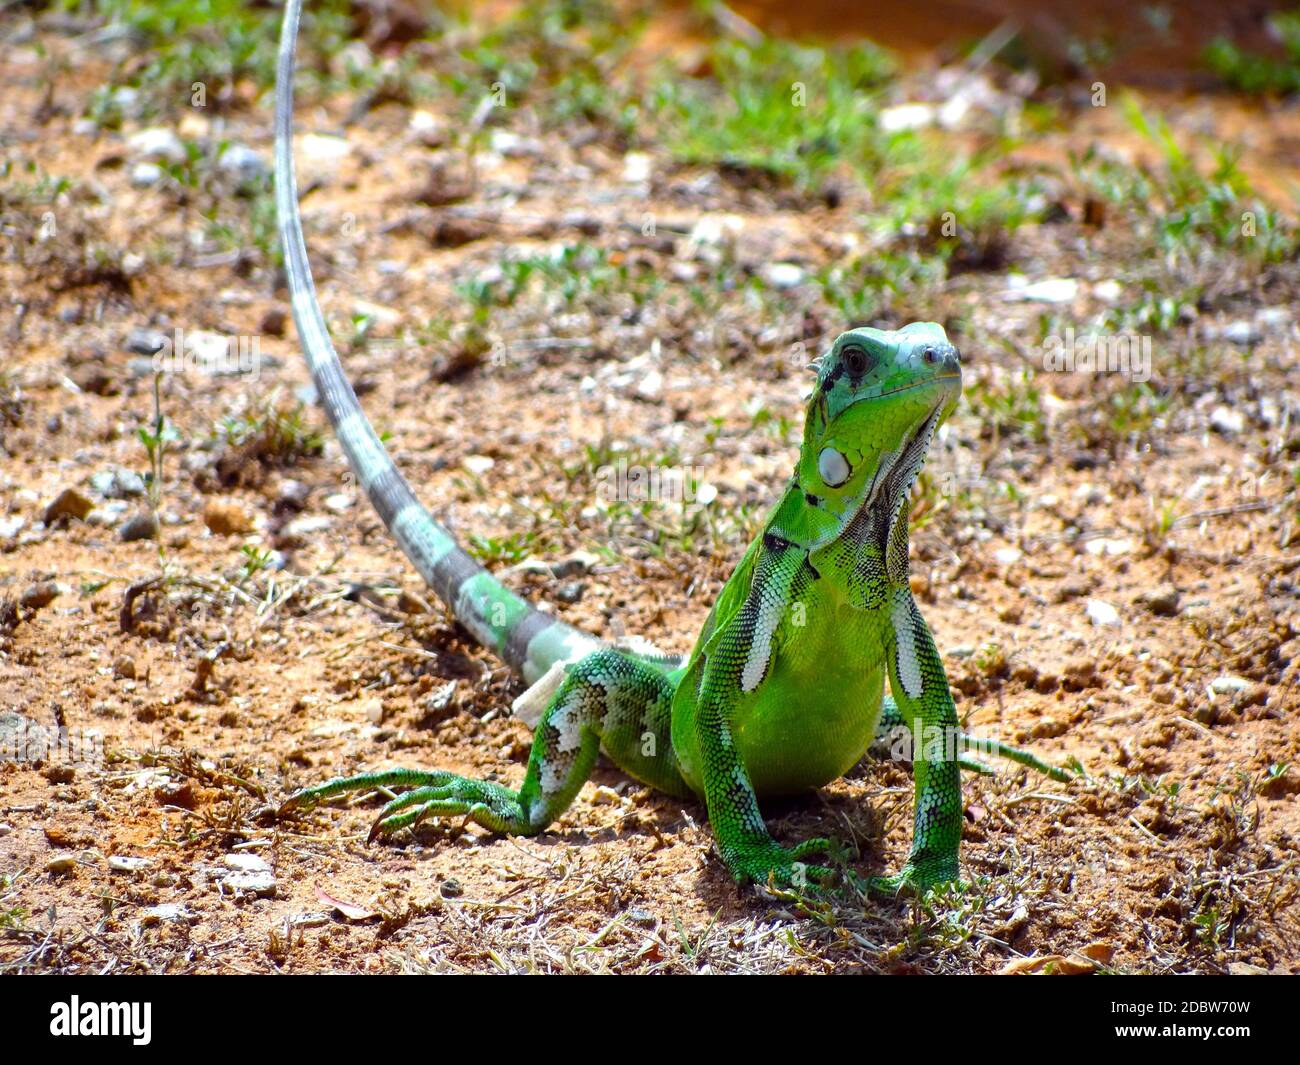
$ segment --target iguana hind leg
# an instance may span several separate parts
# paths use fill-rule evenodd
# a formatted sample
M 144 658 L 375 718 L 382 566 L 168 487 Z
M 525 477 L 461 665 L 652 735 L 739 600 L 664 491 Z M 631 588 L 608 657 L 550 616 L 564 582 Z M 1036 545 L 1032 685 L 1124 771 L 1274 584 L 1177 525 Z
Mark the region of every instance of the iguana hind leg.
M 525 779 L 519 790 L 440 771 L 397 769 L 339 778 L 295 793 L 281 807 L 281 812 L 304 808 L 335 795 L 383 787 L 411 787 L 383 807 L 370 833 L 370 839 L 413 826 L 428 817 L 464 816 L 495 832 L 527 836 L 540 832 L 566 809 L 589 776 L 604 739 L 607 752 L 622 768 L 651 784 L 679 795 L 690 792 L 678 771 L 669 736 L 669 715 L 674 685 L 659 667 L 614 650 L 601 650 L 572 665 L 537 726 Z
M 977 737 L 963 731 L 959 734 L 961 749 L 1004 758 L 1035 770 L 1058 782 L 1067 782 L 1072 778 L 1068 771 L 1051 765 L 1043 761 L 1031 752 L 1005 744 L 991 738 Z M 891 695 L 885 695 L 873 745 L 873 751 L 880 750 L 883 756 L 888 753 L 889 743 L 895 730 L 908 727 L 896 701 Z M 967 755 L 958 757 L 960 768 L 983 775 L 994 775 L 995 771 L 985 763 Z

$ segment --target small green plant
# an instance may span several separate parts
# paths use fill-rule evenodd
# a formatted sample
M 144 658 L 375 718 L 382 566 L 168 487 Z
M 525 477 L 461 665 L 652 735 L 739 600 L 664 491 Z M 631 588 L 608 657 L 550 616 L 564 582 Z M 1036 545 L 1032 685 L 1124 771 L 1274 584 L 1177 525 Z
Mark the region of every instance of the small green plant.
M 910 932 L 913 943 L 941 949 L 954 949 L 967 942 L 977 933 L 980 920 L 988 905 L 987 881 L 972 882 L 954 881 L 934 887 L 918 900 L 919 919 Z
M 991 641 L 980 645 L 975 655 L 974 660 L 977 669 L 986 676 L 992 677 L 1004 673 L 1007 668 L 1007 657 L 1004 649 L 997 642 Z
M 1194 316 L 1199 294 L 1194 288 L 1170 294 L 1161 292 L 1162 282 L 1152 279 L 1142 281 L 1138 298 L 1129 304 L 1109 310 L 1102 318 L 1100 331 L 1125 334 L 1130 333 L 1168 335 L 1184 321 Z
M 8 929 L 22 932 L 26 927 L 27 912 L 23 907 L 9 905 L 9 901 L 16 889 L 15 886 L 22 875 L 21 873 L 0 874 L 0 929 Z
M 1042 405 L 1042 392 L 1026 369 L 1015 374 L 1009 374 L 999 379 L 978 379 L 967 389 L 966 396 L 972 413 L 980 420 L 984 434 L 1001 437 L 1005 435 L 1020 436 L 1035 442 L 1041 442 L 1046 437 L 1046 425 Z
M 263 265 L 278 266 L 283 262 L 283 252 L 280 244 L 272 178 L 268 173 L 244 181 L 232 194 L 227 195 L 220 186 L 209 180 L 209 189 L 212 199 L 211 206 L 203 213 L 208 222 L 204 235 L 222 251 L 239 252 L 250 257 L 256 252 L 255 259 Z
M 1201 263 L 1216 251 L 1229 251 L 1260 263 L 1282 262 L 1296 253 L 1297 233 L 1281 213 L 1259 200 L 1238 164 L 1239 149 L 1214 143 L 1206 146 L 1214 164 L 1205 175 L 1174 136 L 1164 118 L 1146 115 L 1132 96 L 1123 101 L 1124 114 L 1131 127 L 1160 153 L 1160 164 L 1155 167 L 1132 166 L 1098 154 L 1093 148 L 1071 160 L 1077 178 L 1091 191 L 1134 217 L 1161 253 L 1184 265 Z
M 879 130 L 880 91 L 895 69 L 892 57 L 872 44 L 830 49 L 802 46 L 769 38 L 755 44 L 724 40 L 713 44 L 708 57 L 710 79 L 683 79 L 678 71 L 661 79 L 645 101 L 673 153 L 686 162 L 721 165 L 740 172 L 750 171 L 786 180 L 805 190 L 811 190 L 834 168 L 842 164 L 875 172 L 890 153 L 890 137 Z
M 146 449 L 150 468 L 147 480 L 147 498 L 152 510 L 156 513 L 160 506 L 163 478 L 163 466 L 167 445 L 180 439 L 178 431 L 162 412 L 160 397 L 161 373 L 155 373 L 153 381 L 153 393 L 154 415 L 151 424 L 137 428 L 137 435 Z
M 53 204 L 73 186 L 69 178 L 52 175 L 45 171 L 33 160 L 28 159 L 20 165 L 10 158 L 0 162 L 0 206 L 29 207 Z
M 289 464 L 302 458 L 320 454 L 324 445 L 324 437 L 306 423 L 304 403 L 298 402 L 292 406 L 282 405 L 277 392 L 238 414 L 224 417 L 215 425 L 214 438 L 229 447 L 242 450 L 246 455 L 271 463 Z
M 1192 918 L 1192 925 L 1196 932 L 1197 938 L 1203 947 L 1214 950 L 1221 949 L 1223 937 L 1230 931 L 1231 923 L 1222 916 L 1217 907 L 1212 906 Z
M 1166 499 L 1153 504 L 1153 515 L 1149 522 L 1148 530 L 1152 538 L 1157 542 L 1164 541 L 1177 525 L 1178 519 L 1179 499 Z
M 486 564 L 498 564 L 513 565 L 523 560 L 535 551 L 539 535 L 534 531 L 524 531 L 511 533 L 501 537 L 488 537 L 471 533 L 468 543 L 468 551 Z
M 245 97 L 237 89 L 246 80 L 261 91 L 274 85 L 278 21 L 266 18 L 266 11 L 250 0 L 74 0 L 60 0 L 66 10 L 84 10 L 104 18 L 108 24 L 125 27 L 144 45 L 138 54 L 148 58 L 142 63 L 134 57 L 121 65 L 112 86 L 94 97 L 90 115 L 98 120 L 120 123 L 123 106 L 120 85 L 131 89 L 135 98 L 131 105 L 143 114 L 176 113 L 189 106 L 200 106 L 211 111 L 225 111 L 241 106 Z M 306 35 L 333 55 L 346 43 L 350 25 L 343 0 L 323 0 L 314 6 Z
M 251 544 L 244 544 L 240 549 L 244 559 L 241 568 L 241 575 L 238 583 L 242 585 L 269 566 L 274 556 L 272 551 L 268 549 L 263 549 Z
M 1268 16 L 1268 24 L 1282 45 L 1283 58 L 1278 59 L 1243 50 L 1226 38 L 1217 38 L 1205 49 L 1204 58 L 1210 69 L 1232 88 L 1251 94 L 1288 94 L 1300 92 L 1300 9 L 1287 12 L 1276 12 Z
M 1148 382 L 1139 382 L 1116 391 L 1110 398 L 1109 428 L 1117 438 L 1126 439 L 1149 432 L 1155 422 L 1166 414 L 1169 408 L 1169 397 L 1158 392 Z
M 854 325 L 869 323 L 897 296 L 906 295 L 914 300 L 919 293 L 941 284 L 946 275 L 946 251 L 928 255 L 917 247 L 884 248 L 870 255 L 856 258 L 847 264 L 833 263 L 820 269 L 814 277 L 827 303 L 837 310 L 844 323 Z

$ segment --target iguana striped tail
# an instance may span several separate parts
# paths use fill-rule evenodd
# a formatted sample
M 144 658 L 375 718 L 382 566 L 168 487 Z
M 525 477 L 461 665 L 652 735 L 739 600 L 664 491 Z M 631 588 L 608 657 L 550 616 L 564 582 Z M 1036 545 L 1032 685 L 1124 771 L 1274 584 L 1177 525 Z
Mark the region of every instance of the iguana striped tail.
M 315 292 L 300 219 L 292 147 L 294 53 L 302 0 L 286 0 L 278 60 L 275 125 L 275 172 L 278 221 L 295 323 L 320 399 L 354 473 L 376 511 L 422 577 L 459 620 L 484 645 L 492 649 L 532 685 L 558 663 L 574 660 L 603 646 L 598 640 L 544 613 L 505 587 L 459 546 L 451 534 L 427 513 L 366 419 L 333 346 Z

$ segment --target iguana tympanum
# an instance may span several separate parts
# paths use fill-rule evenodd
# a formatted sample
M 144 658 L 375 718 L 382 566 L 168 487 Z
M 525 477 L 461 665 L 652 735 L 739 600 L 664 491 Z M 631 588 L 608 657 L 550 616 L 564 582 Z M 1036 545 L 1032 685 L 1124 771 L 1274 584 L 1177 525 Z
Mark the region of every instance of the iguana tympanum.
M 718 596 L 688 660 L 616 649 L 540 611 L 492 578 L 421 506 L 366 420 L 339 363 L 314 293 L 299 215 L 291 143 L 293 55 L 301 0 L 288 0 L 279 54 L 276 123 L 277 206 L 294 319 L 319 395 L 358 481 L 408 558 L 465 627 L 533 684 L 532 700 L 553 691 L 537 724 L 525 778 L 518 790 L 435 770 L 393 769 L 337 779 L 294 793 L 281 809 L 302 808 L 340 793 L 379 788 L 409 788 L 382 808 L 370 837 L 385 836 L 429 817 L 465 816 L 497 833 L 539 834 L 573 802 L 601 751 L 631 776 L 675 796 L 703 798 L 723 860 L 738 880 L 798 886 L 826 881 L 831 870 L 806 860 L 831 848 L 824 838 L 785 847 L 771 836 L 760 813 L 759 798 L 801 792 L 826 784 L 851 769 L 881 733 L 904 723 L 912 729 L 915 814 L 911 855 L 899 873 L 870 882 L 879 890 L 922 889 L 956 878 L 962 822 L 960 768 L 986 768 L 963 757 L 956 713 L 939 653 L 910 591 L 908 572 L 908 496 L 937 428 L 955 408 L 962 387 L 959 354 L 938 324 L 919 322 L 893 332 L 861 327 L 839 335 L 819 363 L 797 464 L 777 506 Z M 982 739 L 982 748 L 1060 777 L 1032 755 Z

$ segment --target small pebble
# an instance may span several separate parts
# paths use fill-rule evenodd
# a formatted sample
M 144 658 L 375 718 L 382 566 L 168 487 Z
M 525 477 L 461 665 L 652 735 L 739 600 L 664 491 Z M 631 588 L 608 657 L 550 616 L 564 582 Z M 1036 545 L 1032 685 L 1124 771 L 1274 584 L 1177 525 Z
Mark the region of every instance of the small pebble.
M 75 871 L 77 864 L 75 856 L 69 853 L 64 852 L 55 855 L 47 861 L 44 867 L 45 872 L 55 875 L 67 875 Z
M 197 919 L 197 915 L 192 912 L 186 905 L 178 903 L 168 903 L 154 906 L 142 910 L 140 914 L 140 925 L 146 926 L 166 921 L 185 921 L 190 922 Z
M 244 182 L 255 180 L 268 172 L 268 165 L 259 153 L 246 145 L 233 143 L 224 148 L 218 160 L 218 168 Z
M 1070 278 L 1054 278 L 1032 283 L 1018 283 L 1014 278 L 1005 298 L 1019 301 L 1058 304 L 1071 303 L 1078 293 L 1078 281 Z
M 1088 599 L 1086 606 L 1086 613 L 1091 622 L 1096 626 L 1103 627 L 1118 627 L 1121 623 L 1120 616 L 1116 608 L 1104 600 L 1096 599 Z
M 555 596 L 558 601 L 568 604 L 573 604 L 581 601 L 586 589 L 586 583 L 578 581 L 573 582 L 567 582 L 556 589 Z
M 54 500 L 47 505 L 43 513 L 43 520 L 49 526 L 64 517 L 80 520 L 85 518 L 94 507 L 93 501 L 75 488 L 66 488 Z
M 1212 411 L 1209 418 L 1210 427 L 1223 435 L 1233 435 L 1241 433 L 1245 428 L 1245 416 L 1240 410 L 1224 406 L 1219 406 Z
M 127 138 L 127 146 L 132 153 L 144 159 L 179 164 L 185 162 L 187 155 L 185 146 L 180 137 L 172 130 L 160 127 L 152 127 L 138 131 Z
M 1172 617 L 1178 615 L 1180 602 L 1180 592 L 1173 584 L 1165 583 L 1139 595 L 1138 600 L 1154 614 L 1163 617 Z
M 208 499 L 203 512 L 203 520 L 206 527 L 215 535 L 239 535 L 251 531 L 252 523 L 242 504 L 233 499 Z
M 19 602 L 22 606 L 30 610 L 38 610 L 50 604 L 60 593 L 60 586 L 55 581 L 43 581 L 28 586 L 21 594 Z
M 119 527 L 118 534 L 120 540 L 128 542 L 157 539 L 160 531 L 157 516 L 151 511 L 140 511 L 131 516 Z
M 138 188 L 148 188 L 160 181 L 164 175 L 164 171 L 158 164 L 146 161 L 136 163 L 131 169 L 129 179 L 132 186 Z
M 273 896 L 277 893 L 278 885 L 272 869 L 265 859 L 253 854 L 238 853 L 224 856 L 223 862 L 231 870 L 220 877 L 217 882 L 219 890 L 224 893 L 249 894 L 261 897 Z
M 129 332 L 124 342 L 124 348 L 129 353 L 142 356 L 152 356 L 161 350 L 167 343 L 169 338 L 157 330 L 135 328 Z M 147 367 L 152 370 L 151 362 Z
M 765 280 L 775 288 L 783 290 L 794 288 L 803 283 L 807 275 L 804 269 L 796 264 L 785 262 L 778 262 L 768 265 L 762 272 Z
M 1241 346 L 1248 346 L 1254 343 L 1259 339 L 1257 331 L 1252 323 L 1244 320 L 1232 321 L 1224 326 L 1220 334 L 1223 339 L 1231 343 Z

